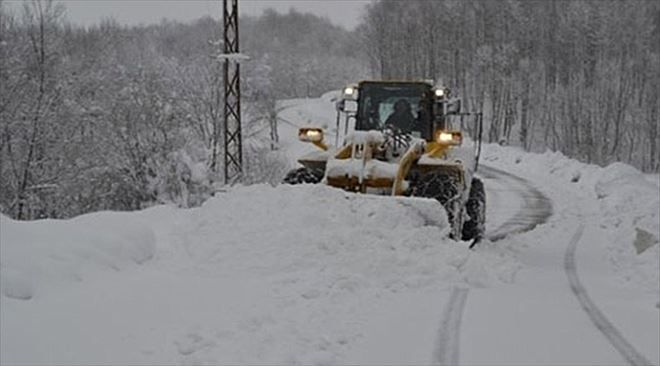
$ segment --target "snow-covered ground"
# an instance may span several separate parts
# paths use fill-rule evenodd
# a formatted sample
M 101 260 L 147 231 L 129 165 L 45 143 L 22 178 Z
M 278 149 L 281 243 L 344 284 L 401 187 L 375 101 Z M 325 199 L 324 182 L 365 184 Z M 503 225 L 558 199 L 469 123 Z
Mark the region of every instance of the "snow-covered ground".
M 18 222 L 2 217 L 2 363 L 112 364 L 117 363 L 294 363 L 339 362 L 359 341 L 372 312 L 386 306 L 393 299 L 441 293 L 449 284 L 466 282 L 478 270 L 505 273 L 507 268 L 476 268 L 497 259 L 488 250 L 479 255 L 479 264 L 466 246 L 447 241 L 445 212 L 433 201 L 422 199 L 391 199 L 387 197 L 354 195 L 323 186 L 254 186 L 234 188 L 221 193 L 198 209 L 185 210 L 157 207 L 137 213 L 97 213 L 69 221 Z
M 488 232 L 498 233 L 498 241 L 484 241 L 475 251 L 448 239 L 444 212 L 431 200 L 354 195 L 323 186 L 252 186 L 228 188 L 198 208 L 185 210 L 162 206 L 132 213 L 96 213 L 65 221 L 16 222 L 0 215 L 0 364 L 418 364 L 441 363 L 484 364 L 625 364 L 619 337 L 611 339 L 599 331 L 577 294 L 584 294 L 637 355 L 658 366 L 660 337 L 659 192 L 657 175 L 645 176 L 623 163 L 601 168 L 576 162 L 557 153 L 529 154 L 515 148 L 487 145 L 482 159 L 488 199 Z M 334 110 L 328 94 L 321 98 L 287 101 L 280 116 L 288 120 L 280 128 L 281 147 L 292 159 L 314 147 L 295 141 L 297 125 L 334 126 Z M 548 198 L 553 215 L 527 233 L 514 233 L 520 213 L 535 206 L 532 188 Z M 571 257 L 583 291 L 571 291 Z
M 639 171 L 622 164 L 614 164 L 605 168 L 579 163 L 557 153 L 529 154 L 515 148 L 488 145 L 485 150 L 484 164 L 501 169 L 527 179 L 551 199 L 554 213 L 547 223 L 529 232 L 506 239 L 519 242 L 519 258 L 523 266 L 516 276 L 515 284 L 511 286 L 498 286 L 471 292 L 466 306 L 461 339 L 461 360 L 466 364 L 629 364 L 614 345 L 621 340 L 607 340 L 615 332 L 635 349 L 637 356 L 644 357 L 642 364 L 659 362 L 660 317 L 659 296 L 660 253 L 658 243 L 660 195 L 658 186 L 648 181 Z M 570 287 L 570 256 L 575 260 L 576 272 L 582 286 L 574 293 Z M 591 318 L 594 312 L 601 314 L 608 320 L 605 324 L 597 318 L 595 322 L 606 330 L 600 333 Z M 588 305 L 577 299 L 587 293 L 591 301 Z

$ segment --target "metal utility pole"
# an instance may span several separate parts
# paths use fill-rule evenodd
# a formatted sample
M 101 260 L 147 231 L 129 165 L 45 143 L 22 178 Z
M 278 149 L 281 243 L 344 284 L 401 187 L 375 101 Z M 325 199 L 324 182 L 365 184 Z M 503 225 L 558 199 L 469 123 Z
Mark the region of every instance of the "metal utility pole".
M 268 118 L 270 130 L 271 146 L 271 150 L 277 150 L 277 149 L 279 142 L 279 138 L 277 124 L 277 110 L 272 109 L 269 113 L 269 117 Z
M 241 122 L 240 61 L 244 58 L 239 52 L 238 4 L 238 0 L 231 0 L 231 8 L 228 8 L 228 0 L 223 0 L 224 47 L 224 89 L 224 164 L 225 184 L 233 183 L 241 178 L 242 170 L 242 143 Z

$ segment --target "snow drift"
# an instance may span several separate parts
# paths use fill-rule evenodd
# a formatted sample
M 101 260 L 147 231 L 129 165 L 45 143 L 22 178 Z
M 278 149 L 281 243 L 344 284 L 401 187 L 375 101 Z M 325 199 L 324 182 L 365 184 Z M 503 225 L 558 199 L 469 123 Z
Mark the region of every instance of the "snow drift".
M 0 216 L 0 275 L 3 295 L 11 298 L 28 300 L 35 296 L 40 289 L 46 289 L 54 282 L 81 282 L 102 272 L 117 272 L 127 267 L 141 264 L 153 257 L 155 250 L 155 242 L 153 231 L 136 221 L 130 213 L 105 213 L 87 214 L 70 220 L 47 220 L 32 222 L 21 222 L 12 220 L 4 216 Z

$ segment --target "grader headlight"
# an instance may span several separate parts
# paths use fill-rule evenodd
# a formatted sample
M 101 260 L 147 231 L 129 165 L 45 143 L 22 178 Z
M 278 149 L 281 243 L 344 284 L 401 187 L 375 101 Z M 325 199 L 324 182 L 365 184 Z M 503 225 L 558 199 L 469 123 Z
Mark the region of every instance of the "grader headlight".
M 440 86 L 438 86 L 433 89 L 433 92 L 436 98 L 440 99 L 444 99 L 449 97 L 450 95 L 450 89 L 446 87 Z
M 346 87 L 342 90 L 342 99 L 347 100 L 357 100 L 358 98 L 358 87 L 353 84 Z
M 436 142 L 440 144 L 447 145 L 460 145 L 462 142 L 462 133 L 459 131 L 438 131 L 436 134 Z
M 319 143 L 323 141 L 323 130 L 319 128 L 300 128 L 299 130 L 298 137 L 300 141 L 306 142 Z

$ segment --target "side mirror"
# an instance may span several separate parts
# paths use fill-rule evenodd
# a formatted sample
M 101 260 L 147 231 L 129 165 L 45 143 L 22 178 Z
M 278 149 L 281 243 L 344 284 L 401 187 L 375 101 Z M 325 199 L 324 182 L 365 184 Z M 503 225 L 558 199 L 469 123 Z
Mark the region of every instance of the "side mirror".
M 357 101 L 343 99 L 336 102 L 335 107 L 338 112 L 349 113 L 356 113 L 357 111 Z
M 433 103 L 432 107 L 432 111 L 434 119 L 434 122 L 439 122 L 444 120 L 444 107 L 443 102 L 438 102 L 440 103 Z
M 358 104 L 357 101 L 351 100 L 345 100 L 344 102 L 343 109 L 344 107 L 343 112 L 348 113 L 357 113 L 358 108 Z
M 460 113 L 461 107 L 461 100 L 459 99 L 452 99 L 447 102 L 446 107 L 446 114 L 456 114 Z

